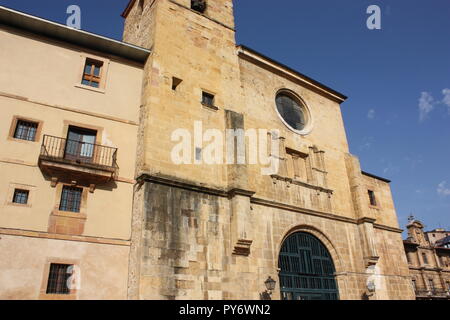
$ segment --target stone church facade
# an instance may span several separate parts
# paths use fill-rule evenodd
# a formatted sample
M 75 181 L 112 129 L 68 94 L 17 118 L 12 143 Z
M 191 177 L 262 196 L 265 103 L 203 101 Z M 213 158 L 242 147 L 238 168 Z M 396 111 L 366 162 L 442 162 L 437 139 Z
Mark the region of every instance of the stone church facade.
M 244 46 L 236 46 L 232 1 L 217 0 L 201 1 L 178 0 L 152 1 L 131 1 L 123 15 L 125 19 L 124 41 L 152 50 L 145 68 L 138 145 L 137 164 L 129 274 L 129 299 L 260 299 L 265 293 L 265 282 L 269 276 L 277 281 L 271 299 L 415 299 L 403 247 L 401 235 L 388 181 L 362 171 L 358 159 L 350 154 L 340 108 L 345 96 L 303 75 Z M 233 130 L 265 129 L 278 130 L 278 135 L 268 134 L 269 144 L 275 141 L 279 147 L 277 155 L 280 165 L 278 172 L 268 175 L 261 175 L 262 166 L 257 164 L 173 164 L 171 150 L 175 143 L 168 141 L 174 131 L 181 128 L 194 132 L 196 122 L 200 121 L 203 129 Z M 301 124 L 297 129 L 280 111 L 276 101 L 286 99 L 302 109 Z M 201 154 L 203 146 L 194 140 L 193 159 Z
M 450 300 L 450 231 L 441 229 L 425 232 L 423 223 L 411 216 L 407 225 L 408 237 L 404 242 L 404 246 L 415 292 L 417 300 Z
M 414 299 L 415 295 L 388 180 L 363 171 L 357 157 L 350 153 L 341 112 L 344 95 L 247 47 L 236 45 L 232 0 L 131 0 L 122 15 L 125 19 L 123 43 L 0 7 L 0 40 L 7 45 L 0 55 L 0 104 L 4 116 L 0 118 L 0 239 L 0 299 L 266 299 L 305 300 Z M 210 147 L 230 132 L 232 139 L 223 141 L 223 149 Z M 271 278 L 276 281 L 274 289 L 268 290 L 266 285 Z M 182 162 L 174 159 L 182 153 Z

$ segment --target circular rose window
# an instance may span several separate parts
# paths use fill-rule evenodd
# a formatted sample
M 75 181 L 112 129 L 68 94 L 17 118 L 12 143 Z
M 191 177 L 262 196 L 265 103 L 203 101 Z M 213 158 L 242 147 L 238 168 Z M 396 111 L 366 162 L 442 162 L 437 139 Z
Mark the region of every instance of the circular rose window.
M 311 118 L 308 110 L 303 102 L 292 94 L 284 91 L 278 93 L 276 99 L 276 105 L 278 113 L 284 123 L 292 130 L 297 133 L 302 134 L 306 134 L 310 132 L 311 128 Z

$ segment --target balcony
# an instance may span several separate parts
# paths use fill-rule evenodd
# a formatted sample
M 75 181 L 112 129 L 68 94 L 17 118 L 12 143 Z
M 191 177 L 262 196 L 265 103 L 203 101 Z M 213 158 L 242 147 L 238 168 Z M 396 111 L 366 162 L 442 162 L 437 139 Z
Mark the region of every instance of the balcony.
M 415 291 L 417 299 L 449 299 L 450 301 L 450 291 L 443 289 L 430 289 L 422 287 L 419 287 L 415 289 Z
M 75 181 L 79 184 L 83 185 L 92 186 L 108 183 L 116 178 L 118 170 L 117 161 L 117 148 L 88 143 L 46 135 L 44 135 L 39 158 L 39 166 L 44 173 L 48 175 L 54 180 Z

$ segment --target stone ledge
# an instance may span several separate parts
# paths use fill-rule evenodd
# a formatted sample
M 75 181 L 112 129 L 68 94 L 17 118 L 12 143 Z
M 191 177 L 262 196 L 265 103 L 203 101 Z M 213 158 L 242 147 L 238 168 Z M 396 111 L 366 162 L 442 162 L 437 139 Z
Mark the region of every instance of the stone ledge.
M 0 228 L 0 235 L 4 235 L 17 236 L 37 238 L 44 239 L 58 240 L 69 241 L 84 242 L 96 244 L 116 245 L 121 246 L 130 246 L 132 241 L 126 240 L 113 239 L 83 236 L 78 236 L 58 234 L 42 232 L 26 230 L 14 229 Z
M 235 189 L 226 190 L 212 186 L 204 186 L 188 181 L 166 176 L 159 176 L 143 173 L 136 179 L 138 182 L 151 182 L 177 188 L 214 195 L 221 197 L 228 197 L 235 193 L 247 196 L 250 196 L 250 202 L 253 203 L 301 213 L 320 217 L 333 220 L 355 224 L 360 224 L 357 219 L 340 216 L 332 213 L 297 207 L 292 205 L 266 199 L 251 196 L 252 191 L 250 191 Z M 397 233 L 402 233 L 404 230 L 378 224 L 374 224 L 374 228 L 380 229 Z

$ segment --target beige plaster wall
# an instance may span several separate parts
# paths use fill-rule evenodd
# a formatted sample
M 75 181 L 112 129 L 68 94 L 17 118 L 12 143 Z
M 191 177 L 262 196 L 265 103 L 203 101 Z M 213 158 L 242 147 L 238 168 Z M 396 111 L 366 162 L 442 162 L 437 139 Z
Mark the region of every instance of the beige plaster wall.
M 97 187 L 94 193 L 88 193 L 87 208 L 87 218 L 84 235 L 90 236 L 129 239 L 130 233 L 134 171 L 134 163 L 136 146 L 137 126 L 53 108 L 12 98 L 0 97 L 0 105 L 3 110 L 3 116 L 0 120 L 0 172 L 1 179 L 0 188 L 0 226 L 6 228 L 46 231 L 48 224 L 48 217 L 58 201 L 55 187 L 51 188 L 50 177 L 44 176 L 38 166 L 38 161 L 42 140 L 44 134 L 60 137 L 65 137 L 64 130 L 65 122 L 102 127 L 103 133 L 100 139 L 102 144 L 118 148 L 118 154 L 119 176 L 129 182 L 118 181 Z M 39 141 L 31 142 L 8 138 L 10 125 L 15 115 L 42 121 L 42 133 Z M 32 194 L 31 207 L 21 207 L 7 204 L 11 201 L 12 195 L 7 191 L 12 184 L 21 184 L 33 186 Z
M 0 32 L 0 41 L 5 44 L 0 53 L 0 67 L 2 71 L 0 78 L 0 91 L 10 94 L 53 105 L 69 107 L 137 122 L 141 96 L 142 82 L 142 66 L 132 64 L 121 59 L 73 46 L 10 29 L 2 28 Z M 104 92 L 93 91 L 78 87 L 80 83 L 86 54 L 104 60 L 107 68 L 106 80 Z
M 81 272 L 80 287 L 76 295 L 77 299 L 85 300 L 102 299 L 126 299 L 128 264 L 127 260 L 130 247 L 122 246 L 105 245 L 56 240 L 0 235 L 0 251 L 2 255 L 0 262 L 0 299 L 14 300 L 31 299 L 52 299 L 52 295 L 40 296 L 40 291 L 47 287 L 45 279 L 47 275 L 46 266 L 48 262 L 74 262 Z

